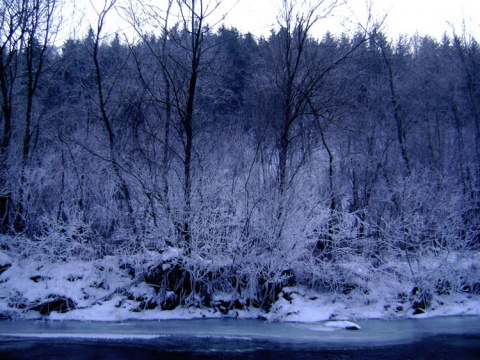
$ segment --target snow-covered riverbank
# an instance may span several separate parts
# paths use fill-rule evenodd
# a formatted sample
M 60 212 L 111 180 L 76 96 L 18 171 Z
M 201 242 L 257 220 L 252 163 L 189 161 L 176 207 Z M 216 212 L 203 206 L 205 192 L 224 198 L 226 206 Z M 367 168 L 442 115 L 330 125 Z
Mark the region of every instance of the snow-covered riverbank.
M 194 302 L 196 295 L 192 292 L 190 300 L 170 309 L 165 309 L 165 295 L 160 299 L 158 285 L 151 282 L 142 272 L 139 263 L 120 256 L 109 256 L 95 261 L 41 262 L 24 259 L 14 259 L 0 251 L 0 315 L 4 318 L 45 318 L 59 320 L 115 321 L 131 319 L 140 320 L 212 318 L 232 317 L 237 318 L 259 318 L 274 321 L 313 322 L 332 320 L 378 319 L 397 319 L 442 316 L 467 315 L 480 315 L 480 295 L 472 291 L 444 291 L 430 292 L 424 307 L 419 307 L 414 292 L 414 284 L 398 280 L 386 275 L 372 274 L 367 287 L 354 287 L 340 291 L 311 289 L 299 284 L 292 285 L 285 282 L 283 288 L 279 287 L 272 304 L 267 307 L 248 301 L 247 295 L 238 293 L 234 294 L 216 290 L 209 294 L 209 303 Z M 162 255 L 163 267 L 171 266 L 171 261 L 176 255 L 171 252 Z M 157 259 L 144 259 L 145 273 Z M 175 296 L 174 289 L 167 289 L 167 296 Z M 362 264 L 349 264 L 353 268 Z

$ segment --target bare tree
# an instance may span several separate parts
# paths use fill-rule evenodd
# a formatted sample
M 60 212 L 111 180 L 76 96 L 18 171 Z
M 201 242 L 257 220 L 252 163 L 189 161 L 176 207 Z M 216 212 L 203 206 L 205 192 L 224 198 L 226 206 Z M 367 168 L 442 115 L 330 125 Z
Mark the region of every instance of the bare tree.
M 24 208 L 24 187 L 27 181 L 25 172 L 30 153 L 32 134 L 33 100 L 38 88 L 40 77 L 43 71 L 44 62 L 51 38 L 54 18 L 53 17 L 57 5 L 55 0 L 34 0 L 27 3 L 27 12 L 28 18 L 25 25 L 25 51 L 26 83 L 26 94 L 25 125 L 22 150 L 21 167 L 21 177 L 17 210 L 14 222 L 14 227 L 16 231 L 23 231 L 25 227 Z
M 274 82 L 281 99 L 279 118 L 276 122 L 278 158 L 277 182 L 279 195 L 283 196 L 294 176 L 297 171 L 291 171 L 292 176 L 288 176 L 289 154 L 292 141 L 292 130 L 295 124 L 312 115 L 318 121 L 326 109 L 322 109 L 322 101 L 317 101 L 320 97 L 323 84 L 329 74 L 342 62 L 349 58 L 362 43 L 366 41 L 366 36 L 356 39 L 353 45 L 344 50 L 333 53 L 336 49 L 326 53 L 322 51 L 311 35 L 313 26 L 323 19 L 329 16 L 335 8 L 341 5 L 342 1 L 319 1 L 312 4 L 306 2 L 298 3 L 288 0 L 283 0 L 280 21 L 280 30 L 271 41 L 277 46 L 272 48 L 271 63 L 275 64 Z M 329 154 L 331 175 L 333 178 L 333 154 L 326 146 Z M 284 213 L 283 205 L 279 205 L 277 216 L 279 220 Z M 326 140 L 322 132 L 322 143 L 326 145 Z M 335 202 L 331 201 L 331 206 L 335 208 Z
M 1 12 L 0 35 L 1 42 L 0 47 L 0 81 L 2 96 L 2 111 L 3 131 L 0 152 L 0 207 L 1 229 L 3 233 L 9 229 L 10 225 L 10 218 L 12 210 L 12 190 L 7 178 L 8 168 L 7 162 L 12 134 L 13 91 L 18 76 L 19 66 L 19 57 L 22 50 L 23 42 L 26 30 L 25 25 L 27 20 L 26 5 L 25 1 L 12 0 L 10 1 L 3 1 L 0 7 Z
M 170 18 L 172 8 L 176 0 L 168 0 L 166 9 L 155 7 L 141 2 L 131 3 L 123 9 L 128 20 L 141 40 L 140 44 L 128 44 L 135 62 L 142 87 L 149 96 L 149 101 L 153 103 L 155 118 L 154 122 L 159 124 L 163 121 L 163 137 L 159 136 L 152 130 L 148 130 L 150 136 L 163 147 L 161 163 L 161 190 L 157 190 L 156 180 L 154 180 L 146 193 L 150 206 L 154 226 L 158 226 L 158 216 L 155 204 L 157 200 L 163 207 L 168 217 L 171 217 L 171 208 L 169 200 L 169 181 L 168 177 L 170 166 L 171 150 L 172 110 L 172 82 L 170 77 L 171 61 L 171 52 L 169 44 Z M 159 40 L 144 28 L 143 22 L 139 12 L 135 7 L 139 3 L 141 7 L 141 12 L 145 17 L 147 22 L 153 22 L 153 26 L 162 28 Z M 156 159 L 147 159 L 147 161 L 156 163 Z M 148 62 L 149 66 L 144 65 Z M 153 147 L 156 145 L 148 144 Z M 160 76 L 156 76 L 158 72 Z
M 278 184 L 281 195 L 285 191 L 287 183 L 287 159 L 290 142 L 290 131 L 295 121 L 305 115 L 309 93 L 313 92 L 324 74 L 317 71 L 312 72 L 310 68 L 312 58 L 308 60 L 309 52 L 308 43 L 310 39 L 310 32 L 315 23 L 329 15 L 337 5 L 338 1 L 320 1 L 307 10 L 298 9 L 296 2 L 288 0 L 282 0 L 282 12 L 280 18 L 280 53 L 275 55 L 281 60 L 278 69 L 280 79 L 279 84 L 282 95 L 282 105 L 283 111 L 280 129 L 280 138 L 278 142 L 279 161 L 278 170 Z
M 399 103 L 392 56 L 390 49 L 384 37 L 380 36 L 374 31 L 372 35 L 373 40 L 380 50 L 385 65 L 389 87 L 392 112 L 396 127 L 397 140 L 400 148 L 401 155 L 407 170 L 407 174 L 410 174 L 411 170 L 410 158 L 407 153 L 406 142 L 406 137 L 405 122 L 399 110 Z
M 462 35 L 454 34 L 454 47 L 461 61 L 463 75 L 465 79 L 468 99 L 474 121 L 474 129 L 472 129 L 474 134 L 474 142 L 476 161 L 480 162 L 480 94 L 480 76 L 478 70 L 479 66 L 478 62 L 480 47 L 476 40 L 463 33 Z
M 115 177 L 118 183 L 121 198 L 126 207 L 128 220 L 130 227 L 136 235 L 137 232 L 135 222 L 133 206 L 131 202 L 130 191 L 126 181 L 122 173 L 122 169 L 115 148 L 115 136 L 110 117 L 107 111 L 107 99 L 104 93 L 104 84 L 102 76 L 102 69 L 99 60 L 99 50 L 102 34 L 105 24 L 105 19 L 107 15 L 115 6 L 116 0 L 105 0 L 102 9 L 99 11 L 98 16 L 96 31 L 94 38 L 92 58 L 95 66 L 95 75 L 98 97 L 98 107 L 100 114 L 100 118 L 106 131 L 107 135 L 109 154 L 108 160 L 111 164 Z
M 44 61 L 50 46 L 51 38 L 55 32 L 54 25 L 54 15 L 57 5 L 56 0 L 13 0 L 3 2 L 0 8 L 1 24 L 1 41 L 0 50 L 1 54 L 0 75 L 2 98 L 3 132 L 0 154 L 0 160 L 2 171 L 0 182 L 3 191 L 0 195 L 0 216 L 2 220 L 2 231 L 5 232 L 12 224 L 15 231 L 21 231 L 25 229 L 24 189 L 26 182 L 25 171 L 31 150 L 32 128 L 34 113 L 34 100 L 39 84 L 39 80 L 44 69 Z M 25 104 L 23 137 L 20 164 L 20 181 L 16 206 L 12 201 L 12 188 L 8 186 L 7 181 L 4 177 L 8 172 L 7 164 L 11 142 L 13 114 L 14 93 L 15 85 L 20 76 L 26 80 L 22 84 L 25 88 L 22 95 L 17 95 L 24 98 Z M 10 223 L 9 217 L 13 217 L 13 223 Z
M 203 63 L 206 53 L 215 48 L 217 44 L 206 44 L 205 38 L 211 28 L 207 21 L 210 16 L 214 14 L 221 4 L 221 0 L 177 0 L 177 4 L 180 10 L 180 16 L 181 30 L 175 34 L 171 34 L 173 40 L 177 46 L 178 53 L 171 56 L 176 65 L 174 72 L 168 75 L 172 82 L 173 101 L 181 122 L 181 134 L 183 146 L 183 198 L 184 203 L 183 216 L 183 224 L 179 224 L 184 243 L 188 252 L 191 245 L 191 236 L 190 229 L 192 213 L 192 172 L 194 148 L 196 103 L 197 87 L 200 74 L 206 69 Z

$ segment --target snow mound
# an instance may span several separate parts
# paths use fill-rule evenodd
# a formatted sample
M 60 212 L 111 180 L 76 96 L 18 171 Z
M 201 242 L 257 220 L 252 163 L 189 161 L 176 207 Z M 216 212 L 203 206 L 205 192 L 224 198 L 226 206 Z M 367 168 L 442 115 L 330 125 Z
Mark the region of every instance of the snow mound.
M 327 321 L 324 325 L 327 327 L 344 329 L 349 330 L 360 330 L 361 328 L 359 325 L 353 322 L 349 321 Z
M 12 262 L 11 258 L 6 254 L 4 252 L 0 252 L 0 266 L 3 266 Z

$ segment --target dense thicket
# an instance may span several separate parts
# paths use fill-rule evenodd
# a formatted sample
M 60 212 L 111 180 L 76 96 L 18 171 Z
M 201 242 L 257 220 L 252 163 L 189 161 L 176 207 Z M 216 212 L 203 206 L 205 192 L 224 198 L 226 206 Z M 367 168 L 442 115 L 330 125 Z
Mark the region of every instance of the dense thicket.
M 289 24 L 261 39 L 224 27 L 215 32 L 193 22 L 166 29 L 162 34 L 143 35 L 134 45 L 121 42 L 118 37 L 101 42 L 101 24 L 83 39 L 68 39 L 59 50 L 48 46 L 34 33 L 14 31 L 9 39 L 2 33 L 0 76 L 2 93 L 0 202 L 1 232 L 4 251 L 20 244 L 25 255 L 59 259 L 94 258 L 117 252 L 134 253 L 178 248 L 185 255 L 175 271 L 189 270 L 177 285 L 197 284 L 188 291 L 205 294 L 216 289 L 254 294 L 249 298 L 264 299 L 275 295 L 275 285 L 298 283 L 313 287 L 343 287 L 356 280 L 336 267 L 337 263 L 361 260 L 373 269 L 381 269 L 393 258 L 408 262 L 412 281 L 422 288 L 448 270 L 439 266 L 434 274 L 423 271 L 422 259 L 438 258 L 451 252 L 465 254 L 479 246 L 480 211 L 480 48 L 474 37 L 446 35 L 441 41 L 418 36 L 390 41 L 380 32 L 360 33 L 353 36 L 311 38 L 301 23 Z M 149 271 L 146 280 L 171 282 L 160 267 Z M 461 288 L 479 279 L 455 280 Z

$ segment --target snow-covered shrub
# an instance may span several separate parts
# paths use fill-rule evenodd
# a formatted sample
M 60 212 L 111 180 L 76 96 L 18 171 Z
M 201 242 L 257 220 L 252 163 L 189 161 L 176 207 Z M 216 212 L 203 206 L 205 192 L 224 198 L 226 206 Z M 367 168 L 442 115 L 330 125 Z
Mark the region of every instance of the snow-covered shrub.
M 64 260 L 92 260 L 100 258 L 105 250 L 101 245 L 97 236 L 91 228 L 90 224 L 87 224 L 75 216 L 70 216 L 69 220 L 65 221 L 44 217 L 41 219 L 42 233 L 33 242 L 39 254 L 42 254 L 52 260 L 59 259 Z
M 393 257 L 398 264 L 397 268 L 403 267 L 398 272 L 403 280 L 414 284 L 414 288 L 418 289 L 412 297 L 412 303 L 429 303 L 425 299 L 436 293 L 445 294 L 459 291 L 467 275 L 462 269 L 462 262 L 466 260 L 462 254 L 467 254 L 472 248 L 472 244 L 479 233 L 477 224 L 466 221 L 464 208 L 471 206 L 469 197 L 464 193 L 461 186 L 451 187 L 455 182 L 453 176 L 426 170 L 422 172 L 414 172 L 397 184 L 397 188 L 392 194 L 392 204 L 394 208 L 388 217 L 384 217 L 380 231 L 381 237 L 380 241 L 381 247 L 380 260 L 392 262 L 388 258 Z M 423 300 L 418 300 L 419 295 Z

